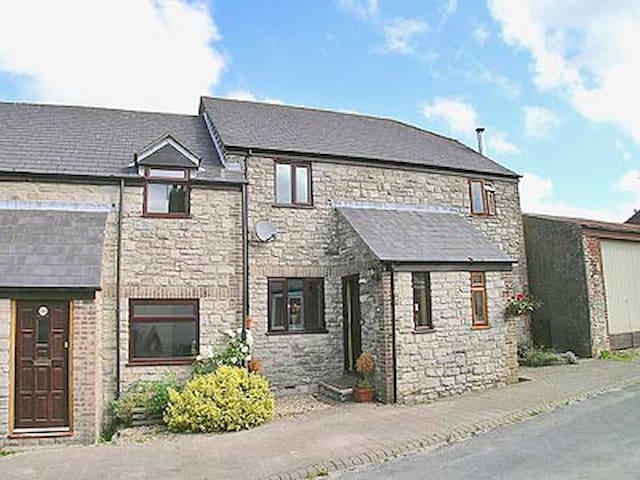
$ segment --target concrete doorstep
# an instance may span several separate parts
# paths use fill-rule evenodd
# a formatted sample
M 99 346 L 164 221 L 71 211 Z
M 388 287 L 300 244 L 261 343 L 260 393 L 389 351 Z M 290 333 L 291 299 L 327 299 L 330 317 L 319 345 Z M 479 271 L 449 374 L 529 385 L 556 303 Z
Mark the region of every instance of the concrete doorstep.
M 593 360 L 583 360 L 577 365 L 521 369 L 520 376 L 531 380 L 507 387 L 489 389 L 431 403 L 411 406 L 395 406 L 367 404 L 350 404 L 297 417 L 285 418 L 249 431 L 219 435 L 179 435 L 167 440 L 157 440 L 141 444 L 117 446 L 72 447 L 13 455 L 0 459 L 0 470 L 9 472 L 12 479 L 54 478 L 95 479 L 141 478 L 232 479 L 303 479 L 382 461 L 398 456 L 459 441 L 504 425 L 517 422 L 616 389 L 640 382 L 640 363 Z

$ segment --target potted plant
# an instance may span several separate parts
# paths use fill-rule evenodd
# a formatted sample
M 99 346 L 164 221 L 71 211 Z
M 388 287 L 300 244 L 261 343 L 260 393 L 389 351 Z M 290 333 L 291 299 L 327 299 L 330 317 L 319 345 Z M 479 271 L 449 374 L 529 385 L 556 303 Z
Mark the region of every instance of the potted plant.
M 353 390 L 354 398 L 357 402 L 369 402 L 373 401 L 375 390 L 370 378 L 375 366 L 374 360 L 372 356 L 369 352 L 363 352 L 358 358 L 356 364 L 356 369 L 361 377 Z
M 541 306 L 541 302 L 529 294 L 523 293 L 519 293 L 511 296 L 509 299 L 506 310 L 508 315 L 515 317 L 521 317 L 532 313 Z

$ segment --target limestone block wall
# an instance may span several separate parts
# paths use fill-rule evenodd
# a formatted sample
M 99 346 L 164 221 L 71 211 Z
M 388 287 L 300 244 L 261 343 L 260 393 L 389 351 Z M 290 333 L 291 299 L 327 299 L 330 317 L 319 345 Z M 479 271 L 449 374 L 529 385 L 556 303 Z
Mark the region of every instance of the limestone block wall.
M 420 170 L 333 163 L 314 159 L 311 166 L 313 206 L 308 208 L 288 208 L 275 205 L 274 180 L 275 158 L 254 155 L 248 159 L 250 248 L 250 304 L 257 336 L 257 353 L 264 362 L 265 370 L 276 386 L 299 387 L 306 384 L 313 390 L 313 383 L 324 376 L 340 373 L 343 361 L 343 352 L 341 276 L 354 272 L 346 253 L 336 248 L 340 231 L 334 205 L 335 200 L 386 203 L 422 204 L 457 208 L 491 241 L 519 261 L 512 272 L 502 274 L 501 299 L 493 308 L 504 308 L 504 292 L 526 286 L 526 266 L 517 180 L 492 178 L 496 192 L 497 215 L 492 217 L 473 217 L 470 213 L 468 177 Z M 269 335 L 267 331 L 267 279 L 276 277 L 325 276 L 325 317 L 328 334 Z M 279 231 L 274 242 L 262 243 L 256 240 L 253 228 L 257 220 L 270 220 Z M 385 291 L 371 293 L 363 287 L 360 298 L 383 296 Z M 385 306 L 383 302 L 362 315 L 372 316 L 378 309 L 383 316 Z M 525 327 L 520 327 L 521 342 L 528 341 L 528 332 Z M 363 331 L 363 343 L 371 344 L 369 329 Z M 378 326 L 379 345 L 383 336 Z M 354 269 L 361 274 L 367 269 Z M 384 319 L 377 317 L 377 325 Z
M 11 300 L 2 298 L 0 301 L 0 445 L 2 445 L 2 439 L 5 438 L 9 430 L 9 421 L 10 409 L 9 405 L 10 399 L 10 375 L 11 369 L 10 365 L 11 325 Z
M 57 182 L 6 182 L 0 184 L 0 200 L 57 201 L 111 205 L 112 209 L 107 218 L 102 270 L 102 289 L 97 293 L 92 312 L 92 328 L 101 335 L 90 348 L 99 356 L 92 364 L 84 355 L 74 362 L 74 375 L 89 375 L 92 369 L 98 369 L 96 393 L 97 397 L 92 412 L 104 429 L 110 422 L 110 404 L 116 390 L 116 328 L 120 329 L 121 388 L 125 390 L 134 380 L 159 378 L 170 369 L 183 377 L 189 372 L 188 366 L 128 366 L 129 299 L 200 299 L 200 345 L 219 344 L 224 329 L 241 326 L 242 290 L 241 196 L 239 190 L 219 189 L 203 185 L 193 185 L 191 195 L 191 219 L 142 218 L 143 186 L 127 184 L 124 191 L 122 235 L 120 326 L 116 326 L 116 265 L 118 202 L 119 192 L 117 184 L 88 184 Z M 2 412 L 3 398 L 8 397 L 6 384 L 8 376 L 0 367 L 0 429 L 9 416 Z M 3 344 L 3 333 L 7 324 L 2 314 L 3 302 L 0 306 L 0 356 L 9 351 Z M 84 429 L 88 421 L 82 420 L 80 427 Z M 89 407 L 81 404 L 78 413 Z M 90 436 L 83 434 L 83 439 L 88 440 Z
M 434 330 L 426 333 L 415 333 L 414 328 L 411 272 L 395 272 L 395 281 L 397 344 L 398 401 L 403 403 L 420 402 L 495 385 L 505 384 L 509 378 L 507 334 L 503 305 L 504 285 L 506 280 L 504 272 L 486 272 L 486 286 L 489 324 L 487 328 L 472 328 L 471 296 L 469 272 L 431 272 L 432 316 Z

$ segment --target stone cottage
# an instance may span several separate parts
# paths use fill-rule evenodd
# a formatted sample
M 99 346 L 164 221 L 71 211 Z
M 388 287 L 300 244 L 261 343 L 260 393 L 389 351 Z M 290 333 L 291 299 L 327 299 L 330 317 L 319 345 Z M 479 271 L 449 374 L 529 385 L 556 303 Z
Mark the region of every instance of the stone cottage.
M 416 402 L 506 382 L 516 377 L 516 337 L 528 333 L 503 316 L 507 296 L 525 285 L 526 273 L 517 175 L 456 141 L 394 120 L 303 108 L 203 97 L 197 116 L 79 107 L 0 103 L 0 399 L 0 443 L 27 442 L 46 436 L 56 441 L 95 441 L 110 420 L 109 402 L 135 380 L 157 378 L 169 370 L 186 376 L 194 355 L 204 346 L 220 344 L 224 329 L 242 327 L 247 316 L 253 317 L 254 355 L 263 361 L 265 374 L 278 392 L 316 392 L 319 385 L 353 371 L 359 353 L 369 351 L 375 356 L 377 396 L 383 402 Z

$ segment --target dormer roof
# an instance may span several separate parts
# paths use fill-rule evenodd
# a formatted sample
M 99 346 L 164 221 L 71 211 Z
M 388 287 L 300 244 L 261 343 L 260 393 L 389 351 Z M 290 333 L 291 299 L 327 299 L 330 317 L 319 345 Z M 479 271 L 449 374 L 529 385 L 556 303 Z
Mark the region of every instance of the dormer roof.
M 165 134 L 143 147 L 140 151 L 136 152 L 136 164 L 144 166 L 182 167 L 185 168 L 198 168 L 202 158 L 170 134 Z

